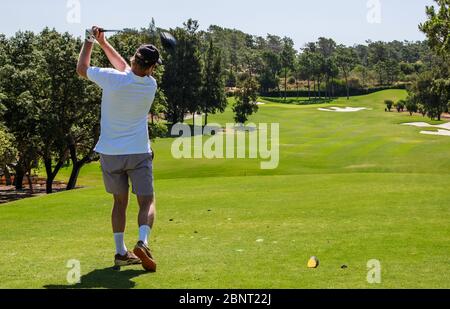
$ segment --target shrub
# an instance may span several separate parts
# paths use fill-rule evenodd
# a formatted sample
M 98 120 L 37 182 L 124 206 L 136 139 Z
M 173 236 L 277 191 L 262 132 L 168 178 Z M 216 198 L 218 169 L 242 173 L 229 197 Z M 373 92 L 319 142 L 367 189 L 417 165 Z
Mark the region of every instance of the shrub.
M 402 100 L 398 101 L 395 105 L 396 108 L 399 113 L 404 111 L 405 105 L 406 105 L 406 101 L 405 100 Z
M 413 113 L 419 112 L 418 111 L 418 106 L 416 102 L 413 99 L 409 98 L 406 100 L 405 107 L 412 117 Z
M 385 100 L 385 104 L 387 108 L 388 111 L 390 112 L 394 104 L 395 103 L 391 100 Z
M 288 83 L 289 85 L 293 85 L 296 84 L 296 79 L 295 78 L 291 76 L 291 77 L 288 78 Z
M 155 138 L 160 138 L 167 137 L 168 135 L 168 129 L 167 124 L 161 121 L 156 121 L 156 122 L 148 124 L 149 130 L 150 139 L 153 140 L 157 139 Z

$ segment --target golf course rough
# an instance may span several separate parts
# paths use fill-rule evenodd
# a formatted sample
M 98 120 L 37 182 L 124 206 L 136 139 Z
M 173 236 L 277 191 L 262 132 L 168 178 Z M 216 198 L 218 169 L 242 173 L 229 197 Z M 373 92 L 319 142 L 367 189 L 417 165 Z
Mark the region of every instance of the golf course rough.
M 450 288 L 450 237 L 448 189 L 450 185 L 450 138 L 419 134 L 422 128 L 401 125 L 402 123 L 426 121 L 427 119 L 403 113 L 384 113 L 384 100 L 397 101 L 406 97 L 406 91 L 389 90 L 347 100 L 343 98 L 324 105 L 301 106 L 293 104 L 276 104 L 264 99 L 258 113 L 248 120 L 255 123 L 280 123 L 280 164 L 276 170 L 260 170 L 259 160 L 243 159 L 194 159 L 174 160 L 170 152 L 172 139 L 159 139 L 153 145 L 158 156 L 154 166 L 158 209 L 158 219 L 150 241 L 160 269 L 154 274 L 147 274 L 138 266 L 116 272 L 111 269 L 114 252 L 114 244 L 110 229 L 111 197 L 104 192 L 99 163 L 90 164 L 83 169 L 80 178 L 83 189 L 14 202 L 0 207 L 0 247 L 4 256 L 0 260 L 0 288 L 337 288 Z M 129 207 L 127 232 L 125 238 L 128 247 L 133 247 L 137 239 L 136 215 L 138 206 L 133 198 Z M 67 283 L 67 263 L 70 259 L 80 261 L 81 283 L 72 286 Z M 368 283 L 368 263 L 371 259 L 379 261 L 381 266 L 381 280 L 379 284 Z M 330 106 L 372 109 L 351 113 L 325 113 L 316 109 Z M 224 124 L 232 122 L 233 112 L 228 108 L 225 113 L 210 117 L 211 122 Z M 320 267 L 310 270 L 306 264 L 311 255 L 320 258 Z M 71 169 L 64 169 L 59 177 L 66 181 Z

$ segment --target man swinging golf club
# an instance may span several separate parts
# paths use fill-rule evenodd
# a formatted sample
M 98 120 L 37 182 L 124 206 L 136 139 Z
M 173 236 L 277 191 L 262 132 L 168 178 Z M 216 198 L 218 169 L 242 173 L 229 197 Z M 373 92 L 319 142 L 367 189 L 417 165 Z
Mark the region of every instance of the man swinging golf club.
M 108 42 L 102 29 L 94 26 L 91 31 L 87 31 L 85 41 L 80 54 L 77 69 L 79 75 L 92 81 L 102 88 L 103 92 L 101 110 L 101 135 L 95 150 L 101 156 L 101 164 L 106 191 L 114 196 L 114 205 L 112 213 L 112 224 L 116 246 L 115 267 L 140 264 L 148 271 L 156 272 L 156 264 L 148 245 L 148 239 L 154 223 L 156 210 L 153 183 L 152 154 L 149 137 L 148 126 L 148 114 L 154 99 L 157 88 L 157 84 L 152 75 L 156 67 L 162 63 L 158 49 L 152 45 L 141 45 L 131 60 L 131 67 Z M 124 234 L 126 226 L 126 214 L 129 198 L 129 179 L 131 180 L 133 193 L 137 195 L 139 210 L 138 222 L 139 226 L 139 240 L 133 252 L 128 251 L 124 241 Z M 97 41 L 115 69 L 90 67 L 92 49 L 95 41 Z

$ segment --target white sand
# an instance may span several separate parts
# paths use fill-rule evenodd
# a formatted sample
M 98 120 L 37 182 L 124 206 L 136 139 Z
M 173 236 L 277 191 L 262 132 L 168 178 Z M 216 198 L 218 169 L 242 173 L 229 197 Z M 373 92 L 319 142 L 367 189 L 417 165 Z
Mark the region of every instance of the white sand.
M 423 131 L 419 132 L 422 134 L 429 135 L 450 136 L 450 122 L 438 125 L 431 125 L 427 123 L 423 122 L 416 122 L 414 123 L 405 123 L 401 125 L 405 125 L 418 127 L 425 128 L 436 128 L 439 130 L 435 131 Z
M 320 111 L 333 112 L 347 112 L 345 113 L 352 112 L 357 112 L 365 110 L 370 110 L 370 109 L 362 107 L 357 108 L 347 107 L 343 108 L 337 107 L 331 107 L 329 108 L 321 108 L 317 109 Z
M 450 130 L 450 122 L 438 125 L 431 125 L 427 123 L 423 122 L 417 122 L 413 123 L 405 123 L 401 125 L 405 125 L 411 126 L 422 127 L 437 128 L 441 129 Z
M 265 105 L 267 103 L 258 102 L 255 104 L 260 105 Z
M 439 130 L 437 131 L 422 131 L 420 132 L 421 134 L 432 135 L 446 136 L 450 136 L 450 131 L 446 130 Z

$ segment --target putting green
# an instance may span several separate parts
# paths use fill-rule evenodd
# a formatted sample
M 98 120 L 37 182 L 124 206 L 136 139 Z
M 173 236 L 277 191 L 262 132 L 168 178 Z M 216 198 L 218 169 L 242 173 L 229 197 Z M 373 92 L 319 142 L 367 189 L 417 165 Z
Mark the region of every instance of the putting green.
M 450 183 L 450 137 L 420 135 L 421 129 L 398 125 L 405 122 L 423 121 L 422 117 L 410 117 L 405 114 L 385 113 L 383 103 L 385 99 L 397 100 L 406 96 L 405 91 L 385 91 L 365 96 L 337 100 L 329 104 L 305 106 L 275 104 L 264 100 L 259 112 L 251 118 L 251 122 L 280 122 L 280 164 L 277 170 L 260 170 L 259 160 L 240 159 L 232 160 L 174 160 L 170 154 L 171 139 L 158 140 L 154 145 L 157 155 L 155 166 L 158 207 L 158 221 L 152 236 L 152 244 L 159 263 L 157 274 L 146 274 L 137 266 L 117 272 L 112 271 L 113 243 L 109 222 L 111 198 L 103 191 L 99 164 L 92 164 L 83 169 L 80 182 L 86 189 L 25 200 L 0 206 L 0 247 L 4 256 L 0 260 L 0 287 L 64 288 L 69 286 L 66 280 L 68 260 L 75 259 L 81 262 L 82 283 L 74 287 L 83 288 L 404 288 L 450 288 L 450 282 L 450 228 L 448 224 L 450 209 L 447 194 Z M 367 262 L 372 259 L 380 260 L 382 268 L 382 283 L 373 285 L 367 282 Z M 131 248 L 137 237 L 136 218 L 137 207 L 134 198 L 129 208 L 127 243 Z M 357 113 L 325 113 L 316 109 L 330 106 L 371 108 Z M 231 110 L 213 117 L 211 121 L 223 124 L 232 120 Z M 312 255 L 320 259 L 319 269 L 307 269 L 307 262 Z M 69 171 L 65 169 L 60 176 L 64 180 Z

